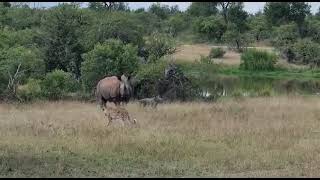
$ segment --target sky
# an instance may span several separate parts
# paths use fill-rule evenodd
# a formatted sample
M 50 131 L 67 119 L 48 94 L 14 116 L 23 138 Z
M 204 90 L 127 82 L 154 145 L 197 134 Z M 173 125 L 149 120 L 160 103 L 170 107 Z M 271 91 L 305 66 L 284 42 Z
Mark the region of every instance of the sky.
M 244 9 L 248 12 L 253 14 L 259 11 L 259 10 L 263 10 L 263 9 L 265 2 L 244 2 Z M 150 5 L 154 3 L 155 2 L 128 2 L 128 5 L 130 9 L 134 9 L 143 8 L 147 9 Z M 165 4 L 171 6 L 178 5 L 179 9 L 183 11 L 184 11 L 190 6 L 191 2 L 160 2 L 161 4 Z M 60 2 L 35 2 L 36 6 L 45 7 L 50 7 L 55 6 Z M 320 6 L 320 2 L 308 2 L 311 6 L 311 11 L 312 13 L 316 13 L 318 10 Z M 87 4 L 88 3 L 83 3 L 82 6 L 86 6 Z M 32 2 L 30 2 L 31 7 L 32 7 L 34 3 Z

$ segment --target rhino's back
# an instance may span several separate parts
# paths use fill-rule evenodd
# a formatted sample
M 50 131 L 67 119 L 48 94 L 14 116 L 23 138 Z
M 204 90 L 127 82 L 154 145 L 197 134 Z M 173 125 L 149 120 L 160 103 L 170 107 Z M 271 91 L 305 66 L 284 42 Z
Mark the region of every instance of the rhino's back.
M 111 98 L 115 98 L 115 97 L 119 96 L 120 84 L 120 82 L 116 76 L 111 76 L 113 77 L 107 77 L 99 81 L 97 89 L 97 94 L 102 96 L 103 98 L 107 99 Z

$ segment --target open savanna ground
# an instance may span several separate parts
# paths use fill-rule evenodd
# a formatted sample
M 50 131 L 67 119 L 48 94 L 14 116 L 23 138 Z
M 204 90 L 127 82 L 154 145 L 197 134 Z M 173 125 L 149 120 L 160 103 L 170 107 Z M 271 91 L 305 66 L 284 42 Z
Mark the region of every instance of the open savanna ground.
M 185 62 L 195 62 L 195 61 L 200 59 L 201 55 L 206 56 L 208 56 L 210 52 L 211 48 L 215 48 L 219 47 L 223 48 L 226 52 L 224 56 L 221 58 L 215 58 L 214 61 L 215 62 L 219 64 L 232 65 L 236 66 L 240 65 L 241 54 L 232 50 L 231 50 L 226 46 L 211 45 L 205 44 L 183 44 L 179 46 L 178 46 L 176 51 L 171 57 L 174 61 Z M 284 59 L 280 58 L 278 62 L 277 63 L 278 66 L 293 69 L 291 68 L 297 69 L 306 68 L 307 66 L 291 64 L 289 63 Z M 257 44 L 257 46 L 247 48 L 254 48 L 270 52 L 276 52 L 274 48 L 270 46 L 265 46 L 261 44 Z
M 229 50 L 227 46 L 220 46 L 204 44 L 184 44 L 177 47 L 176 53 L 172 55 L 173 59 L 183 61 L 193 62 L 198 59 L 200 59 L 200 55 L 207 56 L 208 56 L 210 52 L 211 48 L 215 48 L 219 47 L 223 48 L 226 52 L 226 53 L 223 58 L 216 58 L 215 60 L 216 62 L 231 65 L 239 65 L 240 63 L 240 53 L 230 50 Z M 255 48 L 268 51 L 273 53 L 274 48 L 272 47 L 263 46 L 259 46 L 257 47 L 248 47 L 251 48 Z
M 132 117 L 138 119 L 138 126 L 131 128 L 123 128 L 116 126 L 106 127 L 107 122 L 103 114 L 95 104 L 68 101 L 50 102 L 40 102 L 22 105 L 0 104 L 0 177 L 192 177 L 196 176 L 235 177 L 260 177 L 271 176 L 276 177 L 291 176 L 320 177 L 320 145 L 319 141 L 320 133 L 320 99 L 316 97 L 283 96 L 279 97 L 232 99 L 223 99 L 215 103 L 176 103 L 159 105 L 157 109 L 141 108 L 135 103 L 129 103 L 127 108 Z

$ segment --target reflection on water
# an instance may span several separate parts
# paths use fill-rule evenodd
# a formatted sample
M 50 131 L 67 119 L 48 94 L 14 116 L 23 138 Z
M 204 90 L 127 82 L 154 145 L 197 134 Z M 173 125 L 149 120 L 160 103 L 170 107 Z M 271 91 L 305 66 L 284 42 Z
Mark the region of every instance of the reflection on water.
M 224 96 L 265 96 L 285 94 L 320 94 L 320 80 L 313 79 L 311 80 L 284 79 L 267 78 L 255 77 L 244 77 L 218 76 L 213 79 L 204 79 L 197 81 L 202 91 L 201 97 L 206 98 L 210 98 Z

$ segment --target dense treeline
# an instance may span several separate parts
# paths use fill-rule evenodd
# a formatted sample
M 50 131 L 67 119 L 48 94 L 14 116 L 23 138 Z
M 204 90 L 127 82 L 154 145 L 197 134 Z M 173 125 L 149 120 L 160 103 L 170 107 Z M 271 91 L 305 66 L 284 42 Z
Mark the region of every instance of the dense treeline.
M 45 97 L 53 99 L 59 99 L 70 93 L 75 93 L 79 96 L 92 95 L 94 87 L 98 80 L 106 76 L 126 74 L 140 78 L 137 91 L 142 98 L 144 94 L 153 95 L 157 92 L 148 92 L 151 88 L 161 76 L 165 67 L 164 57 L 175 52 L 175 45 L 177 41 L 207 42 L 225 44 L 240 52 L 254 42 L 269 42 L 279 50 L 282 56 L 292 63 L 309 64 L 315 66 L 320 66 L 320 11 L 312 16 L 309 4 L 302 2 L 272 2 L 266 3 L 264 10 L 253 15 L 245 11 L 242 2 L 193 2 L 186 12 L 181 12 L 177 6 L 171 7 L 157 3 L 153 4 L 149 9 L 130 10 L 126 4 L 121 2 L 90 2 L 88 8 L 80 8 L 79 3 L 61 4 L 55 7 L 47 9 L 39 9 L 31 8 L 25 4 L 0 2 L 0 95 L 2 99 L 8 99 L 17 98 L 21 100 L 29 100 L 35 98 Z

